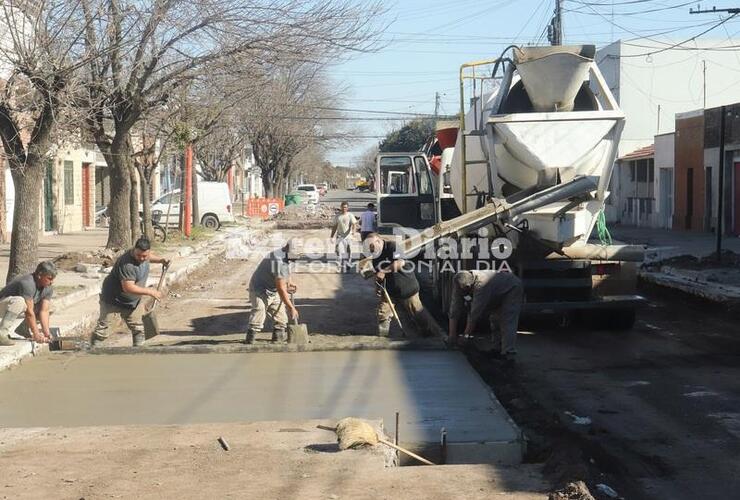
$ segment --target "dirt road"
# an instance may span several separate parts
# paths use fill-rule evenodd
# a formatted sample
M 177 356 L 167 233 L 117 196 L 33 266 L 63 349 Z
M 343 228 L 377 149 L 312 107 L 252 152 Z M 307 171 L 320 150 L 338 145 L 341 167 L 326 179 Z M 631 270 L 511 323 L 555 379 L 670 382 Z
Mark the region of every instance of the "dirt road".
M 496 389 L 495 393 L 533 441 L 530 459 L 537 461 L 554 457 L 552 474 L 576 480 L 582 476 L 608 484 L 626 498 L 676 499 L 717 498 L 737 498 L 740 490 L 740 366 L 740 340 L 738 336 L 737 319 L 717 309 L 653 290 L 645 290 L 652 305 L 641 312 L 634 331 L 618 333 L 585 329 L 550 330 L 531 325 L 529 331 L 521 331 L 519 338 L 520 363 L 514 374 L 503 377 L 484 361 L 473 358 L 479 370 Z

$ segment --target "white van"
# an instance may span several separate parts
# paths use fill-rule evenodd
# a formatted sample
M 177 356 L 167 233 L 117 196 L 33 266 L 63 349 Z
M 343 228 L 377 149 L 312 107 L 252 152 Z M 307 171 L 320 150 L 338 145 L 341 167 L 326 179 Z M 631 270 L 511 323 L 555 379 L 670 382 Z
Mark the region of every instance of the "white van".
M 226 183 L 200 181 L 197 185 L 198 193 L 198 206 L 202 226 L 213 229 L 218 229 L 222 223 L 235 221 L 232 211 L 231 197 Z M 163 195 L 152 203 L 151 212 L 160 211 L 161 215 L 160 223 L 164 225 L 169 209 L 169 225 L 177 224 L 179 218 L 180 200 L 180 190 L 176 189 Z

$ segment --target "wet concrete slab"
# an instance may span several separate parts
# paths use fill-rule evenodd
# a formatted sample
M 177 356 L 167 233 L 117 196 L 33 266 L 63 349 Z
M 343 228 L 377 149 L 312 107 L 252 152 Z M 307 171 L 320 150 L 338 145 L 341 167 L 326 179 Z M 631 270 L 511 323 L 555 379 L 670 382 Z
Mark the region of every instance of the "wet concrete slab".
M 414 449 L 432 452 L 439 449 L 440 430 L 444 427 L 448 434 L 448 463 L 520 463 L 523 445 L 522 434 L 461 353 L 437 351 L 340 351 L 329 352 L 280 353 L 91 355 L 83 354 L 51 355 L 35 359 L 18 368 L 0 373 L 0 389 L 4 402 L 0 407 L 0 427 L 64 427 L 134 424 L 175 424 L 320 419 L 354 416 L 373 419 L 382 418 L 389 433 L 393 432 L 396 411 L 400 412 L 400 443 Z

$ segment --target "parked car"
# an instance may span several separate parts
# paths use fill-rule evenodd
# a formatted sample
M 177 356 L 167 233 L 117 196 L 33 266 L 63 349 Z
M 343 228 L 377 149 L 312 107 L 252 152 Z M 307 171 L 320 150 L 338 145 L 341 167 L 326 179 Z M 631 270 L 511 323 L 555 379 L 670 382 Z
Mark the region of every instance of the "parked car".
M 301 195 L 303 199 L 310 203 L 318 203 L 320 198 L 318 187 L 314 184 L 301 184 L 296 187 L 295 192 Z
M 200 181 L 197 186 L 198 194 L 198 207 L 201 219 L 201 224 L 207 228 L 218 229 L 222 223 L 235 221 L 232 211 L 231 197 L 226 183 Z M 163 225 L 166 221 L 169 209 L 169 225 L 177 224 L 179 218 L 180 200 L 180 190 L 176 189 L 163 195 L 152 203 L 151 211 L 161 211 L 163 215 L 160 221 Z

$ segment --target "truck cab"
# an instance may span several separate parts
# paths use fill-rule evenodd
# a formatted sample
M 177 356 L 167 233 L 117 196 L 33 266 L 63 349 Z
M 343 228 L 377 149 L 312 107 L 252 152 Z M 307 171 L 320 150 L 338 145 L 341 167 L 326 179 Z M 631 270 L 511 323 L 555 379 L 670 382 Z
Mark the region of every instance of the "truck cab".
M 422 229 L 432 226 L 436 223 L 438 206 L 431 168 L 425 155 L 419 152 L 408 153 L 380 153 L 376 159 L 376 184 L 378 215 L 378 230 L 383 233 L 391 233 L 394 227 L 400 227 Z

